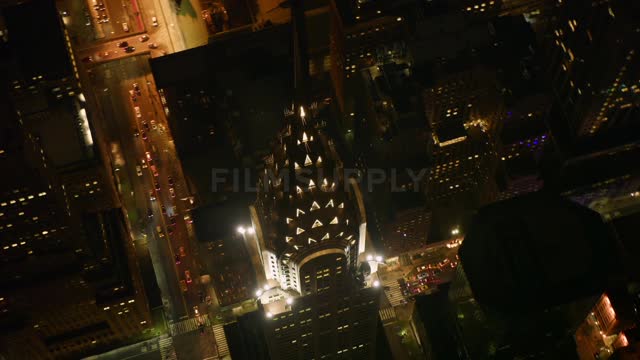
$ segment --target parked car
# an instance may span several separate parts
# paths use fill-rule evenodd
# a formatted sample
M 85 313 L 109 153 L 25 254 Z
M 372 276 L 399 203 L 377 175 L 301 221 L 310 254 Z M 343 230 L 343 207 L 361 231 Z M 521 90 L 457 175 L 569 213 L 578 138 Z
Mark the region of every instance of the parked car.
M 180 247 L 179 248 L 179 252 L 180 256 L 185 257 L 186 257 L 186 253 L 184 247 L 182 246 Z
M 155 27 L 157 27 L 159 24 L 157 20 L 157 17 L 153 16 L 155 17 L 152 17 L 151 22 L 152 20 L 152 25 Z
M 149 36 L 145 34 L 143 35 L 139 38 L 140 42 L 145 42 L 149 40 Z
M 185 281 L 186 280 L 180 280 L 180 285 L 181 289 L 183 292 L 187 292 L 188 290 L 187 285 Z
M 127 23 L 125 22 L 123 22 L 122 25 L 122 27 L 125 32 L 129 32 L 129 28 Z
M 150 190 L 149 193 L 151 202 L 152 201 L 156 201 L 156 198 L 154 193 L 153 190 Z
M 82 61 L 85 63 L 92 63 L 93 61 L 93 57 L 91 56 L 87 56 L 83 58 L 82 57 Z
M 175 257 L 175 264 L 177 265 L 181 264 L 181 260 L 179 255 L 176 254 Z
M 128 42 L 127 41 L 124 41 L 120 42 L 116 45 L 120 48 L 125 48 L 129 46 Z
M 125 52 L 128 53 L 134 52 L 135 51 L 135 47 L 131 46 L 129 46 L 125 48 Z
M 137 118 L 141 118 L 142 116 L 141 111 L 139 106 L 135 106 L 134 109 L 135 114 Z
M 188 284 L 191 283 L 192 283 L 193 279 L 192 281 L 191 275 L 189 270 L 186 270 L 185 273 L 185 279 Z
M 140 165 L 136 165 L 136 172 L 138 177 L 139 175 L 139 177 L 143 175 L 142 170 Z
M 148 46 L 151 49 L 157 49 L 158 47 L 157 43 L 149 43 Z
M 175 191 L 173 187 L 171 187 L 170 186 L 169 191 L 171 198 L 175 198 L 176 196 Z

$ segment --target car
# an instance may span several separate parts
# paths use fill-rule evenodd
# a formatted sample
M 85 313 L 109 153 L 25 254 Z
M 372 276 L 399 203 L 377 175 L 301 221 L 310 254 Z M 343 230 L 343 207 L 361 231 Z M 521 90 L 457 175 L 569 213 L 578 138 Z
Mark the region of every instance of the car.
M 150 165 L 150 170 L 151 168 L 154 177 L 159 177 L 159 174 L 155 165 Z
M 104 15 L 100 16 L 102 22 L 105 23 L 109 22 L 109 19 L 107 15 L 106 14 L 102 14 Z
M 144 128 L 146 131 L 150 131 L 150 129 L 149 125 L 146 121 L 142 121 L 142 124 Z
M 185 281 L 186 280 L 180 280 L 180 285 L 181 289 L 183 292 L 187 292 L 188 290 L 187 285 Z
M 153 194 L 153 190 L 150 190 L 149 193 L 151 202 L 152 201 L 156 201 L 156 198 L 154 192 Z
M 163 206 L 162 204 L 161 209 L 162 214 L 166 215 L 166 209 L 164 205 Z
M 105 57 L 105 58 L 110 56 L 110 52 L 107 51 L 103 53 L 98 54 L 101 55 L 99 56 Z
M 141 134 L 142 139 L 146 141 L 147 139 L 148 141 L 148 138 L 147 133 L 143 130 L 142 129 Z
M 181 246 L 179 248 L 179 253 L 181 257 L 186 257 L 186 253 L 184 248 L 185 247 Z
M 176 224 L 176 218 L 177 217 L 173 216 L 171 217 L 170 218 L 170 224 L 175 226 Z
M 82 57 L 82 62 L 87 63 L 92 63 L 93 61 L 93 57 L 91 56 L 87 56 L 83 58 Z
M 191 275 L 189 270 L 186 270 L 185 273 L 185 279 L 187 283 L 187 284 L 192 283 L 193 279 L 192 281 Z
M 199 316 L 200 315 L 199 312 L 198 306 L 195 306 L 193 307 L 195 316 Z
M 153 130 L 157 130 L 157 125 L 155 121 L 156 120 L 151 119 L 153 120 L 150 120 L 151 127 Z
M 133 89 L 138 96 L 142 95 L 141 94 L 141 90 L 140 87 L 138 83 L 133 83 Z
M 151 49 L 157 49 L 158 47 L 157 43 L 149 43 L 148 46 Z
M 120 42 L 116 45 L 120 48 L 125 48 L 129 46 L 128 42 L 127 41 L 124 41 Z
M 149 151 L 146 151 L 145 154 L 147 160 L 150 164 L 151 166 L 152 162 L 152 157 Z
M 157 19 L 158 18 L 154 16 L 154 17 L 151 18 L 152 24 L 155 27 L 157 27 L 159 24 Z
M 184 221 L 188 224 L 193 224 L 193 220 L 191 219 L 190 215 L 184 215 L 183 220 L 184 218 Z
M 147 215 L 149 218 L 153 217 L 153 212 L 150 208 L 149 210 L 148 208 Z
M 136 138 L 137 137 L 140 135 L 138 130 L 136 129 L 133 130 L 133 134 Z M 144 159 L 143 162 L 144 164 Z
M 169 235 L 173 235 L 174 233 L 174 227 L 172 226 L 167 226 L 167 231 Z
M 212 296 L 208 295 L 206 297 L 206 303 L 209 305 L 211 305 L 212 301 L 211 297 Z
M 169 175 L 168 180 L 169 185 L 174 186 L 174 181 L 172 177 L 170 176 Z
M 129 94 L 133 102 L 134 100 L 134 103 L 137 99 L 136 95 L 133 90 L 129 90 Z
M 156 190 L 156 191 L 160 191 L 161 190 L 160 185 L 156 180 L 154 186 Z
M 139 106 L 135 106 L 134 109 L 135 114 L 137 118 L 141 118 L 142 116 L 141 111 Z
M 139 39 L 140 42 L 145 42 L 149 40 L 149 36 L 145 34 L 146 35 L 142 35 Z
M 181 264 L 181 260 L 179 255 L 176 254 L 174 258 L 175 260 L 175 264 L 177 265 Z
M 135 47 L 131 46 L 129 46 L 125 48 L 125 52 L 128 53 L 134 52 L 136 50 Z
M 169 190 L 170 196 L 173 198 L 177 197 L 176 196 L 175 191 L 173 187 L 170 187 Z
M 136 172 L 138 177 L 139 175 L 139 177 L 143 175 L 142 170 L 140 165 L 136 165 Z
M 125 22 L 123 22 L 122 25 L 122 27 L 125 32 L 129 32 L 129 28 L 127 23 Z

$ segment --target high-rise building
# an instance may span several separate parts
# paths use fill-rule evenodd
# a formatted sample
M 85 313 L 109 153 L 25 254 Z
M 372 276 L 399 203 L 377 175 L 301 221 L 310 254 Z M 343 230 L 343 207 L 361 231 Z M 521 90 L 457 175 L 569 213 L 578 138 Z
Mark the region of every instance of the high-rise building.
M 625 141 L 629 141 L 637 117 L 640 90 L 638 86 L 639 77 L 637 44 L 639 38 L 637 17 L 631 14 L 638 12 L 638 4 L 621 1 L 602 1 L 598 2 L 564 2 L 557 8 L 556 21 L 546 33 L 547 43 L 548 74 L 557 104 L 557 115 L 550 120 L 550 127 L 564 151 L 570 153 L 576 150 L 571 148 L 580 138 L 597 137 L 613 134 Z
M 25 359 L 77 358 L 129 341 L 151 325 L 147 304 L 137 272 L 137 265 L 130 255 L 133 251 L 123 214 L 116 206 L 115 194 L 94 140 L 93 130 L 89 122 L 86 105 L 66 34 L 53 1 L 29 1 L 0 7 L 3 39 L 0 45 L 0 74 L 1 110 L 0 169 L 6 174 L 0 182 L 0 241 L 2 245 L 2 301 L 0 353 L 10 359 Z M 48 61 L 42 61 L 43 52 Z
M 265 318 L 264 327 L 271 359 L 306 359 L 330 357 L 340 357 L 370 359 L 375 357 L 379 290 L 370 275 L 371 268 L 361 263 L 367 241 L 364 209 L 357 183 L 344 173 L 342 161 L 334 143 L 326 129 L 326 108 L 310 100 L 307 46 L 304 14 L 299 0 L 292 5 L 295 64 L 294 68 L 296 97 L 291 108 L 285 111 L 285 125 L 274 145 L 273 152 L 266 157 L 265 176 L 260 177 L 253 221 L 267 284 L 257 292 Z
M 140 288 L 132 274 L 136 269 L 126 256 L 127 235 L 121 213 L 117 210 L 101 214 L 86 214 L 83 222 L 76 221 L 68 212 L 64 194 L 53 167 L 36 137 L 26 132 L 19 115 L 3 101 L 0 149 L 0 170 L 13 176 L 4 176 L 0 182 L 0 254 L 3 275 L 0 293 L 2 312 L 0 316 L 2 354 L 11 359 L 29 358 L 33 359 L 74 358 L 98 349 L 123 343 L 150 325 L 144 295 L 135 290 Z M 84 230 L 85 236 L 77 236 Z

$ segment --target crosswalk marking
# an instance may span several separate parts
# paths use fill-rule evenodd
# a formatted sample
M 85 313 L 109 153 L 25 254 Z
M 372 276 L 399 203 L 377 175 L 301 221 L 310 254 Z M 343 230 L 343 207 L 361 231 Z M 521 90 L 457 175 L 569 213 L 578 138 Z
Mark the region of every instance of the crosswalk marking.
M 209 318 L 207 314 L 200 316 L 200 319 L 194 318 L 190 318 L 176 323 L 170 324 L 170 328 L 171 336 L 175 336 L 189 332 L 199 329 L 200 323 L 204 322 L 205 326 L 210 326 L 210 322 Z
M 175 349 L 174 350 L 172 338 L 166 335 L 163 335 L 160 339 L 158 343 L 160 349 L 161 359 L 164 360 L 177 360 Z
M 217 324 L 212 327 L 216 344 L 217 344 L 218 356 L 220 358 L 230 355 L 227 340 L 224 331 L 223 325 Z
M 396 279 L 383 280 L 383 285 L 385 290 L 385 294 L 392 307 L 393 306 L 397 306 L 402 304 L 405 299 L 402 293 L 402 291 L 398 282 Z
M 379 314 L 381 319 L 383 323 L 384 324 L 388 323 L 393 322 L 396 320 L 396 315 L 395 311 L 393 307 L 389 307 L 379 310 Z

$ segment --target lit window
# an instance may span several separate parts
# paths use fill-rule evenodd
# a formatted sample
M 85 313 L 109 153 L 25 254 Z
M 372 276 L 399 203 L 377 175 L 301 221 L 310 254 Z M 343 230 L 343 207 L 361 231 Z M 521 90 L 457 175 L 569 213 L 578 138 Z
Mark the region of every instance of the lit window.
M 316 201 L 315 200 L 312 204 L 312 205 L 310 209 L 311 211 L 319 209 L 320 207 Z
M 331 220 L 330 224 L 338 224 L 338 218 L 337 216 L 335 217 Z
M 316 219 L 313 224 L 312 227 L 313 228 L 320 227 L 318 226 L 323 226 L 323 224 L 317 219 Z
M 298 227 L 296 231 L 296 234 L 300 234 L 304 232 L 305 230 L 301 228 Z
M 308 242 L 310 245 L 313 241 L 313 243 L 317 243 L 317 242 L 316 240 L 312 238 L 308 238 Z
M 304 166 L 308 166 L 312 164 L 312 162 L 308 154 L 307 154 L 305 159 Z

